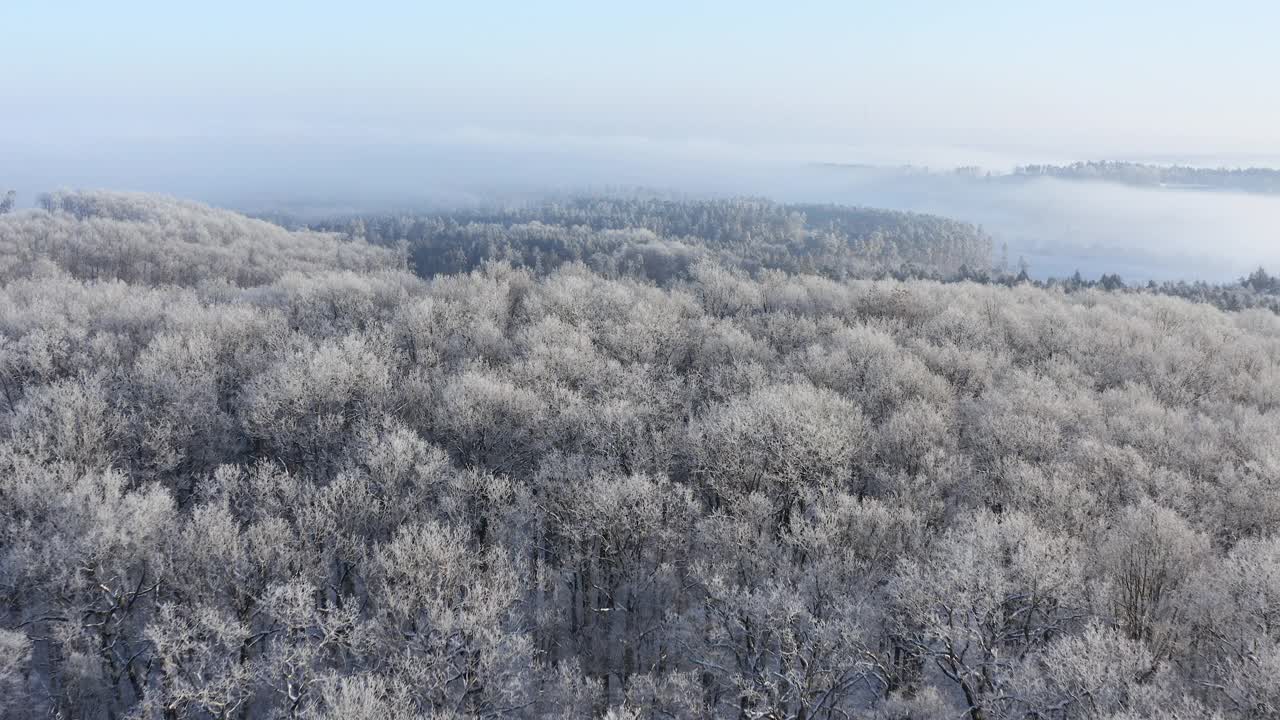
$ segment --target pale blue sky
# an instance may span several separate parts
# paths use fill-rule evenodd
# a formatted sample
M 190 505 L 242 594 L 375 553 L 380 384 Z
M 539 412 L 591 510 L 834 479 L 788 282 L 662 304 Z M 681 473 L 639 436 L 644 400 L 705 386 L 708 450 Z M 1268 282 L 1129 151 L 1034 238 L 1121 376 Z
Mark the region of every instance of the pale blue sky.
M 1072 149 L 1203 152 L 1280 152 L 1280 2 L 1150 0 L 813 2 L 470 2 L 231 0 L 204 3 L 148 0 L 7 0 L 0 15 L 1 131 L 8 142 L 36 144 L 118 139 L 211 137 L 410 140 L 453 136 L 591 138 L 621 136 L 784 146 L 890 142 L 921 146 L 1059 146 Z

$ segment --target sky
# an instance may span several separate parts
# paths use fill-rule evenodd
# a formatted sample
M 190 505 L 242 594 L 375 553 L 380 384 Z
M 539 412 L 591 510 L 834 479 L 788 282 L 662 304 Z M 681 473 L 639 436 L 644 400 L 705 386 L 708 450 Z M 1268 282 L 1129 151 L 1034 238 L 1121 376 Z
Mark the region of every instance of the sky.
M 753 152 L 821 160 L 854 160 L 868 147 L 910 163 L 962 147 L 973 157 L 1017 156 L 1026 160 L 1169 153 L 1214 157 L 1280 154 L 1280 42 L 1280 4 L 1273 0 L 1202 2 L 1140 0 L 796 1 L 501 2 L 230 0 L 208 3 L 143 0 L 5 0 L 0 24 L 0 146 L 72 148 L 122 142 L 484 143 L 661 143 L 726 154 Z

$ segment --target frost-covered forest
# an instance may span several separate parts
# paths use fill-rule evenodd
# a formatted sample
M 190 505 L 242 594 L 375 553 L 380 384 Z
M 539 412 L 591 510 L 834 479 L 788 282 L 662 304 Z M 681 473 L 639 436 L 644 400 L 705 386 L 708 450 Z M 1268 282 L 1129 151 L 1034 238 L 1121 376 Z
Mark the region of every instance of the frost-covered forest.
M 1280 718 L 1280 317 L 1264 309 L 1233 312 L 1152 293 L 867 278 L 875 266 L 911 263 L 946 271 L 990 262 L 990 241 L 973 227 L 926 216 L 746 201 L 621 203 L 615 200 L 407 221 L 341 220 L 338 233 L 291 230 L 200 205 L 139 195 L 59 193 L 0 221 L 0 718 L 486 717 L 1007 719 Z
M 499 210 L 485 209 L 428 214 L 359 216 L 316 224 L 320 230 L 338 231 L 383 246 L 405 245 L 413 269 L 421 276 L 469 271 L 489 259 L 542 271 L 577 261 L 600 273 L 615 275 L 621 272 L 662 282 L 686 275 L 690 265 L 703 258 L 751 272 L 768 269 L 843 277 L 895 270 L 917 274 L 956 275 L 962 267 L 971 272 L 991 267 L 992 239 L 973 225 L 930 215 L 830 205 L 785 205 L 759 199 L 704 201 L 655 199 L 621 194 L 613 196 L 574 197 Z

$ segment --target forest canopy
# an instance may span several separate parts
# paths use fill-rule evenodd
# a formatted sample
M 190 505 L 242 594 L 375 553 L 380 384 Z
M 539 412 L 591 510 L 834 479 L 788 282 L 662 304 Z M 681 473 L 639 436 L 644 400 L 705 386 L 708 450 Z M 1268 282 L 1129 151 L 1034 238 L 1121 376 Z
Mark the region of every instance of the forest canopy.
M 991 264 L 976 228 L 920 216 L 750 201 L 582 201 L 551 208 L 395 220 L 345 219 L 330 232 L 294 231 L 195 204 L 141 195 L 66 192 L 0 219 L 0 717 L 169 718 L 609 717 L 614 718 L 1276 718 L 1280 688 L 1280 316 L 1261 310 L 1232 311 L 1149 293 L 859 277 L 878 263 Z
M 698 259 L 708 259 L 752 273 L 765 269 L 812 273 L 839 278 L 898 268 L 953 276 L 960 268 L 989 269 L 992 261 L 992 239 L 973 225 L 930 215 L 832 205 L 784 205 L 761 199 L 675 200 L 621 196 L 567 197 L 508 209 L 480 209 L 442 213 L 360 216 L 319 223 L 319 229 L 346 233 L 385 247 L 405 243 L 414 270 L 421 275 L 470 271 L 486 260 L 498 260 L 538 270 L 550 270 L 566 263 L 581 262 L 599 273 L 639 275 L 662 283 L 683 276 Z

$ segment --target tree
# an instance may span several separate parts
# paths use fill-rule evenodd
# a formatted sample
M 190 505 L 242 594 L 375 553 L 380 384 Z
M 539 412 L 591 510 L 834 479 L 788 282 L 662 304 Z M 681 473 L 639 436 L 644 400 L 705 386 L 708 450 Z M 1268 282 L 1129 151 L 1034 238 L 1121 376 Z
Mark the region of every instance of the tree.
M 1264 268 L 1260 267 L 1255 270 L 1241 283 L 1251 288 L 1256 292 L 1275 292 L 1277 285 L 1277 280 L 1269 275 Z
M 370 598 L 376 604 L 372 616 L 361 628 L 373 641 L 366 652 L 371 665 L 386 665 L 394 677 L 406 684 L 415 706 L 426 712 L 452 712 L 469 714 L 510 714 L 531 703 L 530 672 L 534 665 L 529 638 L 513 626 L 511 614 L 522 593 L 510 558 L 501 550 L 472 547 L 465 532 L 446 525 L 427 523 L 403 526 L 393 539 L 378 549 L 370 584 Z
M 31 642 L 25 633 L 0 629 L 0 711 L 16 716 L 30 708 L 29 689 L 27 678 L 28 673 L 27 669 L 31 654 Z
M 1010 660 L 1021 660 L 1066 630 L 1081 613 L 1080 587 L 1082 575 L 1078 548 L 1071 541 L 1042 532 L 1025 516 L 996 517 L 981 514 L 966 528 L 949 531 L 923 560 L 903 559 L 888 589 L 894 613 L 893 631 L 908 650 L 932 665 L 962 692 L 971 720 L 996 717 L 1015 696 Z
M 1149 717 L 1210 717 L 1211 712 L 1178 686 L 1177 677 L 1152 654 L 1145 644 L 1127 638 L 1113 628 L 1094 623 L 1085 627 L 1083 632 L 1065 636 L 1050 643 L 1028 659 L 1018 672 L 1016 701 L 1012 703 L 1010 716 L 1081 718 Z
M 1104 290 L 1111 291 L 1119 290 L 1124 288 L 1125 284 L 1118 274 L 1107 274 L 1105 273 L 1100 277 L 1099 284 Z
M 723 503 L 732 505 L 759 493 L 775 506 L 777 528 L 786 526 L 792 509 L 806 488 L 841 488 L 850 486 L 855 463 L 867 448 L 868 427 L 858 407 L 834 393 L 805 385 L 770 387 L 712 409 L 690 429 L 691 472 L 705 487 L 713 506 Z
M 1101 557 L 1111 583 L 1110 595 L 1111 609 L 1120 627 L 1129 639 L 1146 643 L 1158 657 L 1164 657 L 1181 638 L 1184 609 L 1179 590 L 1208 554 L 1208 540 L 1175 513 L 1148 500 L 1126 511 L 1101 547 Z

